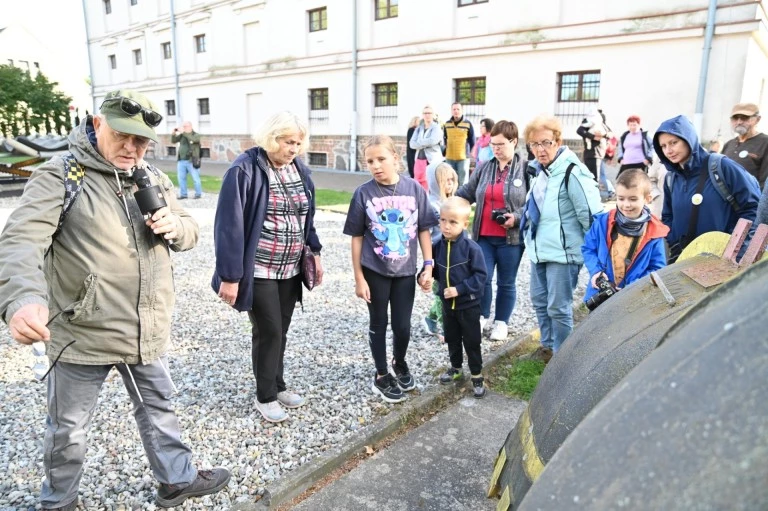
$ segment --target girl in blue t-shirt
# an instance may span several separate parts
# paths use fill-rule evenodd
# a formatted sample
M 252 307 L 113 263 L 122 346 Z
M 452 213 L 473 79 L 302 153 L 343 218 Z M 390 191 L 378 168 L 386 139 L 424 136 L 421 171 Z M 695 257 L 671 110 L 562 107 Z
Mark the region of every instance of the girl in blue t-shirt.
M 369 339 L 376 370 L 371 389 L 388 402 L 395 403 L 405 400 L 403 392 L 413 390 L 416 385 L 405 360 L 410 337 L 410 325 L 415 292 L 415 277 L 417 266 L 417 237 L 426 268 L 422 286 L 429 292 L 431 281 L 432 261 L 430 228 L 438 223 L 424 190 L 416 181 L 398 173 L 400 158 L 389 136 L 373 136 L 364 147 L 365 160 L 373 178 L 356 189 L 351 201 L 344 228 L 344 234 L 352 236 L 351 247 L 356 296 L 367 301 L 370 316 Z M 388 322 L 388 308 L 391 309 L 393 340 L 392 376 L 387 361 L 385 336 Z

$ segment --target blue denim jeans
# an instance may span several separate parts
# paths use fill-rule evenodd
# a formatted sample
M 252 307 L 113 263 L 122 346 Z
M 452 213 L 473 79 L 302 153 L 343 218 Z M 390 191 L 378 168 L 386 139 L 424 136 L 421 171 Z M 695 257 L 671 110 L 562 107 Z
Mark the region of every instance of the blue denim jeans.
M 458 178 L 458 185 L 460 186 L 466 183 L 468 179 L 468 175 L 469 165 L 470 159 L 464 159 L 462 160 L 444 160 L 456 171 Z
M 601 198 L 605 198 L 611 195 L 615 194 L 615 188 L 611 180 L 607 178 L 606 171 L 606 165 L 604 160 L 601 160 L 600 171 L 600 175 L 599 184 L 603 186 L 600 189 Z
M 198 198 L 202 196 L 202 189 L 199 169 L 194 168 L 190 160 L 179 160 L 177 164 L 177 175 L 179 186 L 179 197 L 185 198 L 188 196 L 187 187 L 187 173 L 191 175 L 193 181 L 195 192 L 195 197 Z
M 480 236 L 477 241 L 483 252 L 488 275 L 483 296 L 481 300 L 481 313 L 483 317 L 489 318 L 492 298 L 492 279 L 495 268 L 496 274 L 497 286 L 494 321 L 508 322 L 516 302 L 516 278 L 523 251 L 522 245 L 508 245 L 505 238 L 492 236 Z
M 545 263 L 535 263 L 531 262 L 530 290 L 532 303 L 536 313 L 541 333 L 541 344 L 557 352 L 562 344 L 571 333 L 573 326 L 572 308 L 573 292 L 577 284 L 581 265 L 577 264 Z

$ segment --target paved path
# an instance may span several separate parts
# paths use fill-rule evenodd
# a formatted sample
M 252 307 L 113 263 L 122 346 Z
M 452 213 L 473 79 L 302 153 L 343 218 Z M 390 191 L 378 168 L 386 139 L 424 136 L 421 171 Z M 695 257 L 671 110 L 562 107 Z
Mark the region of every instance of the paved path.
M 482 400 L 466 397 L 439 413 L 423 425 L 409 432 L 382 451 L 372 456 L 333 483 L 294 507 L 296 511 L 325 509 L 337 511 L 356 511 L 367 510 L 390 511 L 434 510 L 447 511 L 496 509 L 497 500 L 485 498 L 496 454 L 525 407 L 525 402 L 508 398 L 489 391 L 488 395 Z

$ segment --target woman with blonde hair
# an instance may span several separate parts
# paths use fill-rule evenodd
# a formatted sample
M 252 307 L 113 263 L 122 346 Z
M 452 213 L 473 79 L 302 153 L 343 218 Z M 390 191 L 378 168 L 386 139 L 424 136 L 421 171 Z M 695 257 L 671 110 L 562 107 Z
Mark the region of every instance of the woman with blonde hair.
M 428 185 L 426 175 L 426 166 L 438 157 L 443 155 L 440 144 L 443 140 L 443 131 L 436 119 L 436 115 L 431 105 L 426 105 L 423 110 L 423 118 L 409 140 L 409 147 L 417 151 L 414 167 L 414 178 L 424 189 L 428 191 Z
M 592 173 L 563 142 L 561 121 L 555 117 L 539 116 L 526 126 L 525 138 L 536 159 L 530 163 L 537 171 L 528 195 L 520 229 L 524 236 L 526 249 L 531 263 L 530 292 L 541 333 L 541 345 L 532 357 L 547 362 L 571 333 L 573 324 L 572 313 L 573 291 L 577 284 L 579 272 L 584 261 L 581 249 L 586 232 L 590 229 L 594 215 L 603 210 L 597 183 Z
M 247 311 L 252 325 L 252 365 L 257 384 L 256 408 L 268 422 L 281 422 L 288 417 L 283 407 L 296 408 L 304 404 L 304 399 L 286 388 L 283 361 L 288 331 L 296 302 L 302 299 L 302 251 L 311 250 L 317 263 L 316 284 L 322 283 L 323 269 L 320 260 L 321 245 L 314 227 L 315 202 L 314 187 L 308 167 L 298 157 L 308 144 L 308 131 L 304 122 L 291 112 L 282 112 L 269 117 L 256 137 L 257 145 L 239 156 L 225 174 L 216 211 L 214 230 L 216 265 L 212 286 L 222 301 L 240 311 Z

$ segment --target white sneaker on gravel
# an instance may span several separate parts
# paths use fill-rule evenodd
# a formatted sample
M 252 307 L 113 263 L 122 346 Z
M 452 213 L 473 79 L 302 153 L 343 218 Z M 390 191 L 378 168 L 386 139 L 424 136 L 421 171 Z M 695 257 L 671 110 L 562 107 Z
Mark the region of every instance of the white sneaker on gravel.
M 283 409 L 278 401 L 274 401 L 267 403 L 262 403 L 256 400 L 256 407 L 266 421 L 274 423 L 278 423 L 287 419 L 288 417 L 287 413 Z
M 492 322 L 490 319 L 483 316 L 480 316 L 480 324 L 481 334 L 484 333 L 489 330 Z
M 286 390 L 277 393 L 277 401 L 285 407 L 291 409 L 297 408 L 303 406 L 305 402 L 304 398 L 297 394 Z
M 508 326 L 506 322 L 500 321 L 495 321 L 493 327 L 490 337 L 491 340 L 496 341 L 502 341 L 507 339 L 508 333 Z

